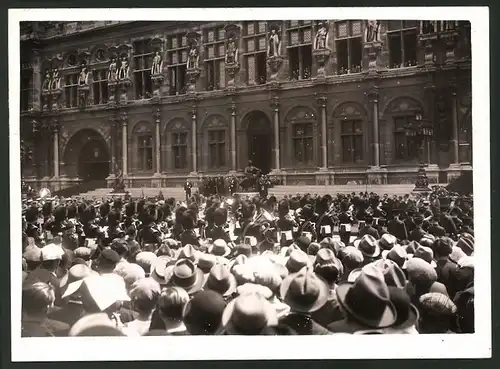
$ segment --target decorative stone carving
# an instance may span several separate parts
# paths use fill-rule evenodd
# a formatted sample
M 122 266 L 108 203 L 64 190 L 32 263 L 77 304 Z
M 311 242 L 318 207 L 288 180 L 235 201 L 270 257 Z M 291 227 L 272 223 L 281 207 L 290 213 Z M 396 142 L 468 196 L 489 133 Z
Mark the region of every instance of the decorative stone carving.
M 161 56 L 160 51 L 156 51 L 154 56 L 153 59 L 151 70 L 151 75 L 157 75 L 162 74 L 163 68 L 163 62 Z
M 278 24 L 273 24 L 269 26 L 270 32 L 268 43 L 268 47 L 267 52 L 268 58 L 279 57 L 281 57 L 281 40 L 279 35 L 280 29 Z
M 420 43 L 424 48 L 424 68 L 429 69 L 434 69 L 435 58 L 434 51 L 434 45 L 438 38 L 437 31 L 437 21 L 421 21 L 420 28 L 420 32 L 419 39 Z
M 379 31 L 380 24 L 378 20 L 366 20 L 365 42 L 380 42 Z
M 108 84 L 111 82 L 115 82 L 117 78 L 116 79 L 117 73 L 117 63 L 116 58 L 114 55 L 111 59 L 110 66 L 109 64 L 108 70 L 108 74 L 107 78 L 108 80 Z
M 189 32 L 186 36 L 188 45 L 188 49 L 187 64 L 186 75 L 189 83 L 188 92 L 190 94 L 194 94 L 196 91 L 196 82 L 201 72 L 199 65 L 199 53 L 200 35 L 196 32 Z
M 60 82 L 61 84 L 61 80 L 59 72 L 57 68 L 55 69 L 53 69 L 52 72 L 50 84 L 50 90 L 52 91 L 59 90 L 61 89 Z
M 455 22 L 445 21 L 444 20 L 442 25 L 444 29 L 442 31 L 438 36 L 443 40 L 445 47 L 445 64 L 451 64 L 455 63 L 456 59 L 455 55 L 455 51 L 458 45 L 459 33 L 455 26 Z
M 234 80 L 237 73 L 240 67 L 239 60 L 239 46 L 237 41 L 239 37 L 240 30 L 238 26 L 233 24 L 231 24 L 225 27 L 226 39 L 225 69 L 229 77 L 226 85 L 228 89 L 234 89 L 235 82 Z
M 90 88 L 89 87 L 89 81 L 88 83 L 89 73 L 86 64 L 82 64 L 81 69 L 81 71 L 78 80 L 79 105 L 82 108 L 88 105 L 88 96 Z
M 129 64 L 127 57 L 128 56 L 122 55 L 120 59 L 120 66 L 117 73 L 117 78 L 115 78 L 119 81 L 124 81 L 130 79 L 130 75 L 129 73 L 130 69 Z
M 317 71 L 317 75 L 318 79 L 324 79 L 326 76 L 325 70 L 325 66 L 328 60 L 331 53 L 331 50 L 327 47 L 328 43 L 328 24 L 327 21 L 318 23 L 318 30 L 314 42 L 314 46 L 313 55 L 316 60 L 318 68 Z
M 328 40 L 328 29 L 327 24 L 329 24 L 325 21 L 326 22 L 319 22 L 318 25 L 318 30 L 317 30 L 314 42 L 314 49 L 317 50 L 325 49 L 327 48 Z

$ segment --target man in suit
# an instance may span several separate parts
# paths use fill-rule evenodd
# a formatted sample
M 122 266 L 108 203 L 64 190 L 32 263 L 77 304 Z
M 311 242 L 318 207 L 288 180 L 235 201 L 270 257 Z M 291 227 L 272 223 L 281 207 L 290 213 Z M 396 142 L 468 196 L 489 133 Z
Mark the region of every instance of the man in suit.
M 389 233 L 393 235 L 400 241 L 408 239 L 408 236 L 406 227 L 403 221 L 399 218 L 401 213 L 401 209 L 397 208 L 398 209 L 393 209 L 392 214 L 393 212 L 394 218 L 390 221 L 389 221 L 387 229 Z
M 186 183 L 184 185 L 184 189 L 186 196 L 186 202 L 188 202 L 188 201 L 191 196 L 192 187 L 192 183 L 188 180 L 186 180 Z

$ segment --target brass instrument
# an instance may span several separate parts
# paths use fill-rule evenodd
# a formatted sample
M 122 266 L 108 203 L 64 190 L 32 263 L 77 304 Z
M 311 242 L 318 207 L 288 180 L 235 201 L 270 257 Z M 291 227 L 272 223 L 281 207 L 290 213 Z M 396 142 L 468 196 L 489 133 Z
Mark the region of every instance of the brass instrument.
M 51 196 L 51 192 L 48 188 L 44 187 L 42 188 L 41 188 L 38 194 L 40 199 L 44 199 L 52 197 Z

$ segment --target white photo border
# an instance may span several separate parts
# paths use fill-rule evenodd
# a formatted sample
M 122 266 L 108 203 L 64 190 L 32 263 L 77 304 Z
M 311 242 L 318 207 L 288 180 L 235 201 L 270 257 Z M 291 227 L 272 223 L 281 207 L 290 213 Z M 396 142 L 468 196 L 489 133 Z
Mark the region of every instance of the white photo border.
M 358 335 L 304 336 L 213 336 L 209 338 L 201 336 L 121 338 L 117 337 L 75 338 L 20 338 L 21 312 L 21 234 L 20 143 L 20 119 L 19 115 L 20 71 L 20 21 L 121 20 L 177 21 L 184 20 L 267 20 L 273 8 L 194 8 L 172 9 L 67 9 L 9 9 L 9 115 L 11 227 L 11 323 L 12 361 L 59 361 L 200 360 L 306 359 L 376 359 L 433 358 L 489 358 L 492 354 L 490 222 L 490 166 L 489 23 L 489 7 L 421 7 L 312 8 L 278 8 L 279 19 L 370 19 L 471 20 L 472 65 L 473 158 L 474 212 L 475 244 L 480 245 L 475 252 L 475 277 L 479 282 L 475 287 L 475 334 L 425 335 Z M 124 339 L 132 347 L 140 347 L 140 350 L 123 350 Z

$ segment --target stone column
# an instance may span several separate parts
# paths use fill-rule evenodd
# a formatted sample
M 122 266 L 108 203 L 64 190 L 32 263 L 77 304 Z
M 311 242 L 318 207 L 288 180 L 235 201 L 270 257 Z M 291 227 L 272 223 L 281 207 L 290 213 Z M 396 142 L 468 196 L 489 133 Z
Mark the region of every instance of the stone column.
M 196 106 L 192 105 L 191 116 L 192 125 L 191 132 L 191 142 L 192 162 L 192 173 L 196 173 L 197 171 L 197 115 Z
M 59 127 L 57 119 L 52 120 L 53 138 L 53 155 L 54 175 L 54 179 L 58 179 L 59 177 Z
M 128 126 L 128 121 L 127 114 L 123 113 L 121 118 L 122 120 L 122 164 L 123 168 L 122 169 L 123 175 L 124 177 L 128 175 L 128 130 L 127 132 Z
M 327 140 L 328 136 L 327 125 L 327 117 L 326 112 L 327 98 L 325 94 L 321 94 L 317 96 L 317 102 L 320 108 L 321 126 L 321 148 L 322 158 L 320 170 L 322 171 L 326 171 L 328 167 L 328 155 Z
M 378 87 L 374 84 L 368 94 L 368 98 L 372 114 L 372 138 L 371 136 L 372 144 L 372 164 L 368 170 L 366 179 L 369 184 L 383 184 L 387 183 L 387 170 L 380 167 L 380 143 L 379 120 L 379 108 L 378 104 L 379 100 L 379 92 Z
M 236 107 L 234 103 L 232 103 L 231 106 L 231 120 L 230 129 L 231 151 L 231 170 L 232 172 L 236 172 L 237 168 L 236 159 L 236 110 L 235 112 Z
M 370 100 L 372 111 L 372 130 L 373 128 L 372 135 L 373 133 L 372 140 L 372 157 L 373 155 L 372 163 L 373 167 L 377 168 L 380 167 L 380 154 L 379 131 L 379 120 L 378 99 L 379 95 L 378 92 L 378 88 L 373 88 L 370 92 L 369 98 Z
M 161 146 L 160 133 L 161 115 L 160 110 L 161 109 L 157 108 L 154 114 L 155 122 L 155 149 L 156 167 L 155 176 L 160 176 L 161 174 Z
M 279 127 L 279 98 L 275 96 L 272 98 L 271 105 L 273 109 L 273 124 L 274 142 L 274 146 L 273 150 L 274 154 L 274 172 L 280 172 L 280 150 Z
M 452 164 L 459 165 L 459 130 L 458 125 L 459 127 L 458 116 L 458 109 L 457 94 L 455 86 L 452 86 L 451 96 L 452 130 L 452 135 L 451 139 L 452 147 Z

